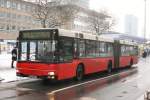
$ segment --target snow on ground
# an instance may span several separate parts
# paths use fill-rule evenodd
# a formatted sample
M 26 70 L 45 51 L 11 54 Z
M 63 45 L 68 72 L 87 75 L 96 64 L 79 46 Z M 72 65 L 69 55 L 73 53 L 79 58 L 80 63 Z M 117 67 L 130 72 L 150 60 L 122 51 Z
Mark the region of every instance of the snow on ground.
M 17 76 L 16 75 L 16 71 L 14 67 L 12 70 L 11 65 L 11 54 L 10 54 L 2 53 L 4 54 L 0 54 L 0 79 L 3 79 L 2 83 L 3 82 L 8 82 L 18 80 Z M 15 66 L 15 63 L 14 64 Z
M 8 70 L 4 70 L 0 71 L 0 75 L 1 79 L 3 79 L 2 83 L 3 82 L 8 82 L 18 80 L 17 78 L 15 69 L 6 69 Z
M 11 54 L 7 54 L 3 53 L 5 54 L 0 54 L 0 70 L 3 69 L 7 69 L 11 68 Z

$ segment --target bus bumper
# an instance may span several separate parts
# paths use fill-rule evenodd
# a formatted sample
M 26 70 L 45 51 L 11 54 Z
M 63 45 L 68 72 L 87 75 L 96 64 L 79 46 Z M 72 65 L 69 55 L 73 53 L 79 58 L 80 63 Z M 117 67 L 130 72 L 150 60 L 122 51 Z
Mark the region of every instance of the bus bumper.
M 16 75 L 20 77 L 25 77 L 38 78 L 45 79 L 54 80 L 58 80 L 56 73 L 54 71 L 50 71 L 46 74 L 41 75 L 43 74 L 36 75 L 38 74 L 33 74 L 25 73 L 21 73 L 21 71 L 17 70 Z

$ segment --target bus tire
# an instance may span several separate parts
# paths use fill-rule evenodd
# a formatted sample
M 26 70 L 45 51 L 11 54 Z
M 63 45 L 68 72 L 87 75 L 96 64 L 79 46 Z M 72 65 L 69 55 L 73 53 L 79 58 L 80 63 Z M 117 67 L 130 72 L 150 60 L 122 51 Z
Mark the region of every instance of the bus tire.
M 107 69 L 107 72 L 110 73 L 112 72 L 112 61 L 109 61 Z
M 81 81 L 83 79 L 84 75 L 84 68 L 82 64 L 79 64 L 76 70 L 76 79 L 77 81 Z

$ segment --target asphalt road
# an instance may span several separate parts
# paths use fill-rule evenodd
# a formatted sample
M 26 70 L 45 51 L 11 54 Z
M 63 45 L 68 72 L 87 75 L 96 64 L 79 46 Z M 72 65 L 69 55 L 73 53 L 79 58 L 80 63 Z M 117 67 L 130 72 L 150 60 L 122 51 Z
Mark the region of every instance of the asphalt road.
M 150 77 L 149 79 L 150 73 L 150 63 L 148 58 L 147 61 L 143 60 L 140 61 L 139 64 L 134 67 L 130 69 L 125 69 L 117 71 L 115 71 L 111 74 L 107 74 L 106 72 L 94 74 L 92 75 L 84 77 L 86 78 L 81 82 L 77 82 L 71 79 L 70 80 L 60 81 L 56 83 L 52 83 L 50 82 L 46 84 L 41 81 L 42 80 L 32 79 L 26 80 L 13 82 L 9 83 L 1 83 L 0 86 L 0 100 L 139 100 L 138 98 L 142 96 L 145 92 L 146 90 L 150 88 Z

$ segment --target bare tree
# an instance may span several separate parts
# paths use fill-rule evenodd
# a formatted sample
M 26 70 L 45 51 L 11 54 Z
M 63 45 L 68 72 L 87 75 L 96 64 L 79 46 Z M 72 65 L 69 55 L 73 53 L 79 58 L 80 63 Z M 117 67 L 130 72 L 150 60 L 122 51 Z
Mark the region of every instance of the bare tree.
M 104 32 L 109 31 L 112 29 L 115 24 L 115 19 L 109 15 L 106 11 L 102 11 L 98 12 L 93 11 L 92 13 L 91 11 L 91 16 L 89 16 L 89 24 L 92 29 L 93 30 L 98 34 L 100 34 Z
M 38 0 L 40 1 L 36 1 L 36 4 L 35 11 L 33 11 L 33 15 L 36 20 L 40 21 L 43 28 L 46 28 L 46 22 L 48 18 L 48 16 L 50 9 L 48 6 L 48 0 Z
M 61 26 L 66 24 L 69 21 L 73 19 L 74 19 L 75 15 L 79 10 L 80 9 L 77 9 L 75 5 L 60 5 L 61 1 L 62 0 L 57 0 L 57 2 L 48 2 L 48 0 L 39 0 L 37 3 L 37 4 L 34 14 L 33 13 L 34 18 L 35 18 L 40 21 L 43 28 L 50 27 L 52 28 L 57 27 L 61 27 Z
M 79 8 L 78 8 L 74 5 L 60 5 L 58 6 L 57 6 L 53 8 L 51 13 L 49 13 L 48 22 L 48 27 L 53 27 L 51 28 L 56 27 L 60 27 L 67 24 L 67 23 L 72 21 L 72 19 L 73 21 L 76 15 L 79 10 Z

